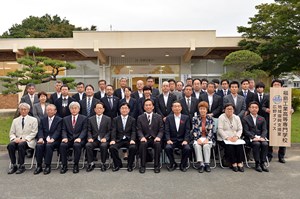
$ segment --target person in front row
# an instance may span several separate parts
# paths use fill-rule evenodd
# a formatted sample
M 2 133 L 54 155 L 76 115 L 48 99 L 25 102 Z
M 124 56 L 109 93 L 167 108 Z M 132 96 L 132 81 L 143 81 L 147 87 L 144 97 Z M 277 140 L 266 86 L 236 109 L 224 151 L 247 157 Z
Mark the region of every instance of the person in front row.
M 110 144 L 110 148 L 109 148 L 114 164 L 113 172 L 117 171 L 121 168 L 123 167 L 121 159 L 119 158 L 119 154 L 118 150 L 122 147 L 128 148 L 129 152 L 127 168 L 128 172 L 132 172 L 133 168 L 133 164 L 135 157 L 136 152 L 137 150 L 135 142 L 136 138 L 136 121 L 133 117 L 129 116 L 130 108 L 131 108 L 129 104 L 130 103 L 125 102 L 120 105 L 120 111 L 121 115 L 113 119 L 112 126 L 111 139 Z
M 218 122 L 218 140 L 223 141 L 222 144 L 224 148 L 225 145 L 225 156 L 228 160 L 231 165 L 232 170 L 235 172 L 240 171 L 240 172 L 244 172 L 243 162 L 244 160 L 243 148 L 242 144 L 238 144 L 237 142 L 240 138 L 243 130 L 241 122 L 240 117 L 234 114 L 235 108 L 234 104 L 228 103 L 224 105 L 224 112 L 226 112 L 220 115 Z
M 61 142 L 59 150 L 61 155 L 62 167 L 60 173 L 62 174 L 66 173 L 68 169 L 67 160 L 67 152 L 69 148 L 73 148 L 74 152 L 74 160 L 73 173 L 78 173 L 79 171 L 79 167 L 78 165 L 81 154 L 81 149 L 85 146 L 87 130 L 87 120 L 86 116 L 82 115 L 79 114 L 80 109 L 80 105 L 78 102 L 74 101 L 70 103 L 69 108 L 71 113 L 72 114 L 63 118 L 62 135 L 62 142 Z
M 144 106 L 145 114 L 140 115 L 137 120 L 137 131 L 140 142 L 139 151 L 141 162 L 141 166 L 139 170 L 140 173 L 145 173 L 147 150 L 148 147 L 152 147 L 154 150 L 154 172 L 159 174 L 160 170 L 160 163 L 161 143 L 162 145 L 161 140 L 163 136 L 164 127 L 163 123 L 162 116 L 153 112 L 154 108 L 154 102 L 150 99 L 146 99 L 144 102 Z
M 203 173 L 204 171 L 209 172 L 211 171 L 210 164 L 211 149 L 213 145 L 215 145 L 214 121 L 211 116 L 207 115 L 209 106 L 207 102 L 203 101 L 198 104 L 198 107 L 200 115 L 193 118 L 192 125 L 192 133 L 193 143 L 192 143 L 195 151 L 196 159 L 199 164 L 199 165 L 198 169 L 199 173 Z
M 86 145 L 86 149 L 88 166 L 86 170 L 88 172 L 92 171 L 95 167 L 95 165 L 93 161 L 94 160 L 93 151 L 95 148 L 100 148 L 101 158 L 101 171 L 106 171 L 106 167 L 105 163 L 108 156 L 108 147 L 111 131 L 111 118 L 103 114 L 105 110 L 104 105 L 102 102 L 97 102 L 95 106 L 94 110 L 96 114 L 88 119 L 88 128 L 87 139 L 88 143 Z
M 25 170 L 24 162 L 26 150 L 30 148 L 33 149 L 35 148 L 36 142 L 35 138 L 38 131 L 38 123 L 37 119 L 33 117 L 28 115 L 30 110 L 30 105 L 26 103 L 20 103 L 18 107 L 20 114 L 20 116 L 14 119 L 12 123 L 9 135 L 10 137 L 10 142 L 7 147 L 11 163 L 11 167 L 8 172 L 8 174 L 12 174 L 16 172 L 16 174 L 20 174 L 24 172 Z M 19 167 L 17 166 L 16 161 L 16 155 L 15 153 L 17 149 L 18 151 L 18 161 Z
M 40 173 L 44 170 L 42 168 L 43 158 L 46 165 L 44 172 L 45 176 L 51 172 L 51 165 L 53 153 L 54 149 L 58 149 L 60 145 L 61 141 L 61 136 L 62 120 L 63 119 L 58 116 L 56 116 L 56 111 L 57 113 L 56 106 L 53 104 L 49 104 L 46 108 L 47 117 L 44 117 L 41 121 L 39 127 L 37 139 L 36 152 L 36 156 L 37 166 L 34 172 L 35 175 Z
M 242 121 L 243 125 L 244 134 L 248 143 L 251 143 L 252 150 L 253 152 L 253 156 L 255 160 L 255 170 L 259 172 L 266 171 L 264 172 L 269 172 L 268 168 L 265 165 L 266 159 L 268 152 L 268 143 L 266 138 L 267 136 L 267 130 L 266 121 L 263 117 L 258 115 L 259 107 L 259 103 L 254 101 L 249 103 L 249 110 L 250 114 L 244 117 Z
M 187 115 L 181 114 L 182 107 L 179 101 L 174 101 L 172 105 L 172 110 L 173 114 L 171 114 L 166 118 L 165 127 L 165 135 L 167 142 L 166 146 L 165 147 L 165 151 L 167 155 L 170 162 L 170 165 L 166 168 L 170 171 L 171 171 L 175 170 L 178 166 L 174 159 L 174 148 L 177 148 L 182 149 L 182 154 L 180 166 L 180 170 L 184 172 L 186 172 L 188 158 L 190 154 L 191 149 L 189 145 L 190 137 L 190 125 L 189 116 Z

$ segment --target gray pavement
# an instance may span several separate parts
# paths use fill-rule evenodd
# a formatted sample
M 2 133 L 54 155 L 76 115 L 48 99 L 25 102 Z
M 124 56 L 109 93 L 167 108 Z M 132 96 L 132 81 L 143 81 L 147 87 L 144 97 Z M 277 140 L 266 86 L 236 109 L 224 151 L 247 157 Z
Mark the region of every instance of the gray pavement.
M 300 146 L 298 145 L 287 149 L 287 164 L 279 163 L 275 157 L 269 167 L 270 173 L 259 173 L 252 169 L 245 169 L 244 173 L 235 173 L 229 169 L 221 169 L 219 166 L 210 173 L 205 173 L 201 174 L 191 168 L 184 173 L 179 170 L 168 172 L 164 166 L 160 173 L 156 174 L 151 170 L 147 170 L 145 174 L 140 174 L 136 168 L 131 174 L 125 170 L 121 170 L 117 172 L 108 171 L 103 173 L 99 170 L 95 170 L 89 173 L 84 170 L 80 170 L 79 174 L 73 174 L 70 169 L 65 175 L 59 174 L 59 170 L 52 170 L 51 174 L 46 176 L 42 174 L 35 176 L 33 170 L 28 170 L 23 174 L 19 175 L 15 174 L 11 175 L 7 174 L 9 159 L 6 151 L 0 151 L 0 198 L 40 198 L 104 198 L 190 198 L 254 198 L 258 199 L 263 198 L 294 198 L 300 198 Z

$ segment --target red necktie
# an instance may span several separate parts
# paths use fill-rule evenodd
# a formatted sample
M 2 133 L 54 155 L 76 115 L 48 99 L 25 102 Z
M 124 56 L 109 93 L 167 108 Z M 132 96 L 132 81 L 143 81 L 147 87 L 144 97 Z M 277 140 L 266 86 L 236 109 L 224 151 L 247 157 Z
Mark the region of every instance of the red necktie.
M 76 124 L 76 120 L 74 115 L 73 117 L 72 124 L 73 128 L 74 128 Z

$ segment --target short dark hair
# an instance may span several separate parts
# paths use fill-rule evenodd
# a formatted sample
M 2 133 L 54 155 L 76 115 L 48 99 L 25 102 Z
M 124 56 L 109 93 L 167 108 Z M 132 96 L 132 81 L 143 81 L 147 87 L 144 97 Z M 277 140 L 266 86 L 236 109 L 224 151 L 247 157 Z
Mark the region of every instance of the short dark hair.
M 98 81 L 98 85 L 100 82 L 104 82 L 106 86 L 106 80 L 101 79 L 101 80 Z
M 130 106 L 129 103 L 125 102 L 124 102 L 120 104 L 119 109 L 123 106 L 127 106 L 130 110 Z
M 209 85 L 213 85 L 215 89 L 216 87 L 216 86 L 214 82 L 210 82 L 206 85 L 208 86 Z
M 221 81 L 221 85 L 224 81 L 228 83 L 226 84 L 229 84 L 229 80 L 227 79 L 222 79 Z
M 69 86 L 67 84 L 63 84 L 60 88 L 60 91 L 63 87 L 67 87 L 68 89 L 69 90 L 70 90 Z
M 201 81 L 201 83 L 205 81 L 206 82 L 208 83 L 208 80 L 205 78 L 204 77 Z
M 177 83 L 181 83 L 183 87 L 184 85 L 185 84 L 181 81 L 177 81 L 176 84 L 177 86 Z
M 265 84 L 262 82 L 258 82 L 255 87 L 256 89 L 259 88 L 265 88 Z
M 194 88 L 190 85 L 186 85 L 185 88 L 189 87 Z
M 173 79 L 169 79 L 168 82 L 171 83 L 169 82 L 174 82 L 176 85 L 176 81 Z
M 103 108 L 105 108 L 105 106 L 103 102 L 100 101 L 96 102 L 96 103 L 94 107 L 95 108 L 98 104 L 102 105 Z
M 241 82 L 242 85 L 244 82 L 248 82 L 249 84 L 249 80 L 247 79 L 243 79 Z
M 192 81 L 194 80 L 190 77 L 189 77 L 185 80 L 192 80 Z
M 113 91 L 114 89 L 114 88 L 111 84 L 107 84 L 109 85 L 106 85 L 106 87 L 112 87 Z
M 201 79 L 197 78 L 196 78 L 194 79 L 193 79 L 192 83 L 195 84 L 193 83 L 197 80 L 199 80 L 201 85 L 202 82 Z
M 231 103 L 226 103 L 224 106 L 224 110 L 228 107 L 230 106 L 233 107 L 234 111 L 235 109 L 235 105 Z
M 259 103 L 257 101 L 253 101 L 249 103 L 248 108 L 253 104 L 256 104 L 259 108 Z
M 151 102 L 154 107 L 154 101 L 151 99 L 146 99 L 143 104 L 143 108 L 145 104 L 145 103 L 149 101 L 151 101 Z
M 238 87 L 239 89 L 239 83 L 237 81 L 233 81 L 229 84 L 229 88 L 232 86 L 230 85 L 236 84 Z
M 271 84 L 271 87 L 273 87 L 273 84 L 277 82 L 278 84 L 279 82 L 282 87 L 283 85 L 283 81 L 279 79 L 274 79 Z
M 178 100 L 176 100 L 172 102 L 172 106 L 176 103 L 178 103 L 182 106 L 180 101 Z
M 84 87 L 84 83 L 82 82 L 78 82 L 76 85 L 76 86 L 83 85 Z
M 219 84 L 220 84 L 220 83 L 219 79 L 213 79 L 212 82 L 216 84 L 216 83 Z
M 88 83 L 85 87 L 85 91 L 87 88 L 87 87 L 91 87 L 94 92 L 94 88 L 93 85 L 89 84 Z
M 155 79 L 151 76 L 148 76 L 146 79 L 146 81 L 150 79 L 154 80 Z
M 143 92 L 147 90 L 150 90 L 152 94 L 152 88 L 148 86 L 144 86 L 143 88 Z
M 45 97 L 48 98 L 47 93 L 43 91 L 42 91 L 38 93 L 38 97 L 39 99 L 41 95 L 47 96 Z
M 26 85 L 26 89 L 30 88 L 28 87 L 32 87 L 36 88 L 36 85 L 33 83 L 29 83 Z
M 124 92 L 126 88 L 127 89 L 131 92 L 132 92 L 132 91 L 131 87 L 127 86 L 124 88 Z

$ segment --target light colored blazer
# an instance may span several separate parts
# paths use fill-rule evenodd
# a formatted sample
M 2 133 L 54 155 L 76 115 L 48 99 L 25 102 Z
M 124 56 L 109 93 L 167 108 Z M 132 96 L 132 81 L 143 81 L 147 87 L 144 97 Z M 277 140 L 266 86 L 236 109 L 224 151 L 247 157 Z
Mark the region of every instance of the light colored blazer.
M 20 116 L 14 119 L 11 126 L 10 133 L 10 141 L 12 141 L 16 138 L 20 138 L 28 140 L 28 142 L 27 142 L 29 147 L 34 149 L 36 144 L 36 142 L 35 138 L 38 131 L 38 122 L 36 118 L 28 115 L 25 118 L 24 123 L 24 127 L 22 130 L 22 116 Z
M 242 134 L 243 129 L 241 121 L 239 116 L 233 114 L 232 123 L 230 121 L 227 117 L 225 113 L 224 113 L 222 114 L 221 114 L 218 120 L 218 130 L 217 139 L 218 141 L 222 141 L 229 137 L 237 136 L 240 138 Z

